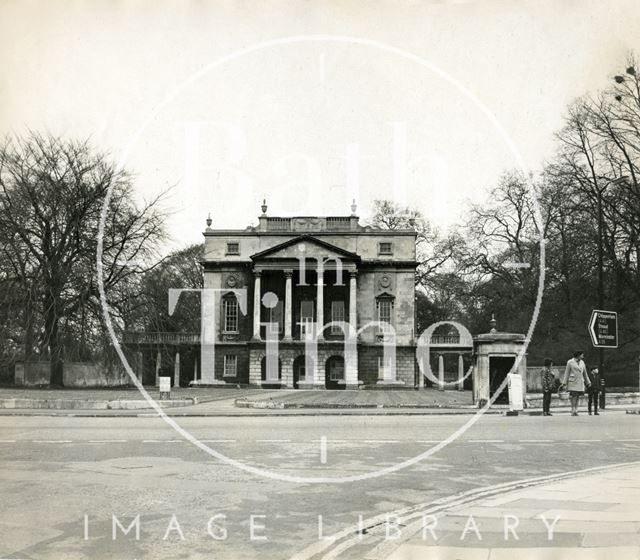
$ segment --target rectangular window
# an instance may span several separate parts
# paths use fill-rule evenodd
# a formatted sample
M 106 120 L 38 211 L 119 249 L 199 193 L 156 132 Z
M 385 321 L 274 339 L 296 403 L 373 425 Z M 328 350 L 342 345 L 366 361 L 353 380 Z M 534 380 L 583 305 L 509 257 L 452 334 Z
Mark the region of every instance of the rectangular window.
M 229 355 L 224 355 L 224 362 L 223 377 L 237 377 L 237 355 L 227 354 Z
M 301 331 L 300 331 L 302 340 L 306 338 L 306 337 L 313 336 L 314 314 L 314 302 L 311 300 L 305 300 L 301 301 L 300 314 Z
M 223 300 L 223 332 L 230 333 L 238 333 L 238 304 L 235 297 L 228 297 Z
M 378 321 L 387 323 L 392 324 L 392 301 L 389 299 L 381 299 L 377 301 L 378 313 Z
M 330 381 L 339 381 L 344 380 L 344 366 L 342 363 L 334 362 L 330 368 Z
M 392 255 L 393 253 L 393 247 L 391 242 L 380 242 L 378 245 L 378 251 L 379 255 Z
M 331 301 L 331 322 L 343 322 L 345 319 L 345 308 L 344 301 Z M 343 334 L 343 329 L 338 325 L 332 324 L 330 330 L 331 334 Z
M 282 333 L 283 329 L 283 303 L 280 299 L 277 303 L 275 307 L 269 309 L 269 327 L 273 333 Z
M 239 249 L 239 243 L 237 242 L 227 242 L 226 247 L 226 254 L 229 255 L 238 255 L 240 254 Z

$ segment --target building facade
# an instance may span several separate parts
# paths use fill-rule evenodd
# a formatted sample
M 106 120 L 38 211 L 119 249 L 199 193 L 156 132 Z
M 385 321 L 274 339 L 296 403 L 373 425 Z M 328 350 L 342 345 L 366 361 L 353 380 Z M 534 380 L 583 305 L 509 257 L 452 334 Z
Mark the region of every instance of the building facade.
M 267 207 L 264 203 L 258 225 L 239 230 L 215 230 L 207 219 L 203 265 L 205 286 L 211 294 L 203 305 L 201 383 L 230 383 L 266 387 L 336 389 L 369 386 L 414 387 L 418 379 L 415 357 L 415 230 L 385 230 L 360 225 L 353 205 L 351 216 L 307 217 L 274 217 L 267 215 Z

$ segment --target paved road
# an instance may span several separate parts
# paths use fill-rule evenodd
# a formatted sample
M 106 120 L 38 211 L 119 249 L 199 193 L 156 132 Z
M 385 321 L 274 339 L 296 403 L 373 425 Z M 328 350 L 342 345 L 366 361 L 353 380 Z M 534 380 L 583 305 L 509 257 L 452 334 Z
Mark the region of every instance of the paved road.
M 375 474 L 432 448 L 471 420 L 469 416 L 314 416 L 214 418 L 177 418 L 180 425 L 213 449 L 252 468 L 267 470 L 271 478 L 251 473 L 212 457 L 184 439 L 159 418 L 0 417 L 0 455 L 2 507 L 0 513 L 0 556 L 11 558 L 288 558 L 318 539 L 320 514 L 323 535 L 332 534 L 364 518 L 437 499 L 474 488 L 536 476 L 640 459 L 640 416 L 608 411 L 598 417 L 557 415 L 550 418 L 486 416 L 450 444 L 420 462 L 381 477 Z M 113 540 L 113 515 L 125 528 L 140 514 L 140 539 L 135 539 L 135 525 L 126 537 L 119 528 Z M 364 477 L 368 479 L 346 482 L 319 483 L 289 482 L 280 478 L 329 479 Z M 366 551 L 356 548 L 344 552 L 347 558 L 361 557 Z

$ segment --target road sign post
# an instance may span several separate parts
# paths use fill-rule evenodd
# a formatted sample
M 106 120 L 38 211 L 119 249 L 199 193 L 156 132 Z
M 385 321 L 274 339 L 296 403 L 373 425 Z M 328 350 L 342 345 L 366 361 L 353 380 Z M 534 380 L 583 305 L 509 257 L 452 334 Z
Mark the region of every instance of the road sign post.
M 606 382 L 604 372 L 602 366 L 602 353 L 604 348 L 618 348 L 618 320 L 616 312 L 603 310 L 593 310 L 590 318 L 588 330 L 594 347 L 599 348 L 600 354 L 600 373 L 602 384 L 600 398 L 600 405 L 603 410 L 605 408 L 606 394 Z
M 601 348 L 618 348 L 618 323 L 617 312 L 601 310 L 593 310 L 590 318 L 588 330 L 594 347 Z

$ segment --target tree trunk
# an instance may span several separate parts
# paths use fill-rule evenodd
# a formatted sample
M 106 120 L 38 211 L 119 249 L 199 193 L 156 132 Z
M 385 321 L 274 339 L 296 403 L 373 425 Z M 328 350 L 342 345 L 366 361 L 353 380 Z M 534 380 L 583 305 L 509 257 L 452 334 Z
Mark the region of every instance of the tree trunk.
M 24 342 L 24 358 L 25 366 L 32 359 L 34 334 L 33 329 L 34 320 L 33 313 L 34 312 L 31 297 L 31 289 L 29 291 L 25 305 L 25 323 L 24 330 L 25 328 Z
M 49 345 L 50 351 L 50 385 L 56 387 L 64 387 L 63 372 L 62 350 L 58 340 L 58 331 L 57 322 L 56 320 L 55 332 L 50 339 Z
M 62 349 L 59 339 L 59 318 L 57 313 L 56 300 L 55 297 L 46 302 L 45 309 L 45 331 L 47 334 L 47 339 L 49 352 L 50 374 L 50 385 L 60 387 L 64 386 L 63 377 L 63 372 Z

